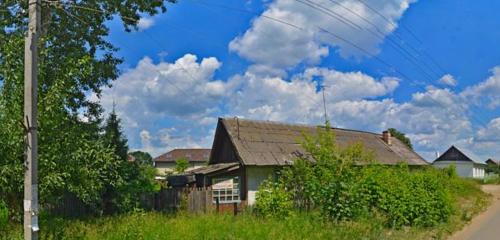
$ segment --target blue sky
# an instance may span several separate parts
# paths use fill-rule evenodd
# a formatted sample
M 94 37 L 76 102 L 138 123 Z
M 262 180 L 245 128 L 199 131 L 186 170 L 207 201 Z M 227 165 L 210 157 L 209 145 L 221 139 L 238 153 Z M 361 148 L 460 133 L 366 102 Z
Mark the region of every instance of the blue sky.
M 497 13 L 500 2 L 453 0 L 428 1 L 404 0 L 375 1 L 341 0 L 336 1 L 316 0 L 309 1 L 316 9 L 293 0 L 207 1 L 205 5 L 196 0 L 182 0 L 170 6 L 166 14 L 142 18 L 138 31 L 126 33 L 118 20 L 109 23 L 111 30 L 110 41 L 120 48 L 118 55 L 124 58 L 121 75 L 113 88 L 105 90 L 101 101 L 108 110 L 114 99 L 132 149 L 146 150 L 156 155 L 176 147 L 210 147 L 217 117 L 238 116 L 246 118 L 315 124 L 323 123 L 319 84 L 326 85 L 328 113 L 335 126 L 378 132 L 392 126 L 407 133 L 414 143 L 416 150 L 429 160 L 433 159 L 435 151 L 442 152 L 452 144 L 468 149 L 482 158 L 495 157 L 500 158 L 500 109 L 500 47 L 500 17 Z M 348 43 L 319 30 L 321 28 L 345 39 Z M 268 18 L 300 26 L 299 30 Z

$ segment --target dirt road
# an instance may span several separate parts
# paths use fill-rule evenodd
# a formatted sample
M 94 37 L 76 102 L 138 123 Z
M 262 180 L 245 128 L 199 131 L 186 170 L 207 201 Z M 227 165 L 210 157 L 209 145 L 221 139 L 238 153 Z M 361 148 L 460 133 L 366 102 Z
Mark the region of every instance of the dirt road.
M 496 240 L 500 239 L 500 185 L 483 185 L 483 191 L 490 193 L 493 195 L 492 203 L 488 209 L 484 212 L 474 218 L 466 227 L 449 238 L 452 240 Z

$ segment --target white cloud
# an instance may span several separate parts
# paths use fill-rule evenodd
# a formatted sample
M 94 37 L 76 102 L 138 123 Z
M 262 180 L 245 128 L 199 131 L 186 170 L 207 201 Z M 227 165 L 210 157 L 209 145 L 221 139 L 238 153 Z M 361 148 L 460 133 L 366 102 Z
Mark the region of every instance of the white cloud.
M 137 26 L 139 30 L 139 31 L 143 31 L 153 26 L 155 23 L 154 19 L 151 17 L 143 17 L 139 19 Z
M 485 142 L 485 143 L 489 142 L 498 143 L 500 142 L 500 118 L 495 118 L 490 121 L 487 126 L 486 126 L 482 128 L 478 131 L 477 138 L 476 140 L 480 142 Z
M 453 76 L 449 74 L 447 74 L 445 75 L 438 80 L 439 83 L 445 85 L 453 87 L 457 85 L 457 82 Z
M 399 85 L 399 79 L 392 77 L 374 78 L 361 72 L 341 72 L 333 69 L 313 67 L 291 77 L 282 76 L 276 77 L 251 68 L 242 75 L 236 75 L 225 81 L 214 79 L 214 73 L 222 65 L 216 58 L 207 58 L 198 60 L 196 56 L 188 54 L 171 63 L 162 62 L 155 64 L 148 58 L 142 59 L 136 67 L 125 72 L 115 83 L 114 87 L 103 92 L 102 104 L 109 109 L 114 98 L 117 104 L 117 110 L 125 125 L 126 132 L 130 139 L 141 139 L 134 146 L 157 155 L 176 147 L 210 147 L 218 116 L 238 116 L 253 119 L 258 119 L 315 124 L 324 123 L 322 95 L 319 86 L 326 85 L 326 101 L 328 115 L 334 126 L 378 132 L 393 127 L 408 134 L 418 151 L 429 160 L 433 160 L 436 151 L 442 152 L 451 145 L 466 146 L 482 157 L 491 157 L 498 153 L 497 146 L 500 141 L 500 119 L 493 120 L 485 127 L 479 129 L 471 123 L 469 113 L 471 106 L 468 96 L 487 96 L 491 101 L 496 95 L 489 89 L 497 86 L 500 68 L 495 68 L 491 77 L 461 92 L 455 92 L 447 88 L 428 87 L 425 91 L 414 93 L 407 102 L 396 102 L 390 97 Z
M 219 106 L 223 98 L 232 91 L 233 84 L 214 79 L 215 71 L 219 70 L 221 63 L 215 58 L 206 58 L 198 60 L 196 56 L 191 54 L 187 54 L 172 63 L 162 62 L 155 64 L 151 59 L 146 57 L 139 61 L 136 67 L 125 71 L 114 83 L 112 88 L 104 90 L 100 101 L 106 109 L 110 110 L 115 101 L 117 113 L 122 120 L 125 131 L 131 141 L 131 145 L 139 146 L 143 149 L 157 154 L 161 149 L 166 149 L 170 146 L 180 146 L 182 142 L 190 146 L 200 146 L 207 143 L 205 137 L 215 126 L 215 117 L 220 114 Z M 164 130 L 161 126 L 167 124 L 183 126 L 169 131 Z M 198 126 L 190 130 L 188 126 Z M 93 100 L 97 100 L 96 96 L 92 96 Z
M 360 72 L 348 72 L 346 73 L 324 68 L 310 68 L 305 70 L 303 76 L 307 81 L 311 81 L 316 77 L 322 78 L 323 84 L 326 88 L 330 100 L 345 100 L 360 99 L 384 96 L 394 91 L 399 85 L 399 79 L 394 77 L 385 77 L 378 81 L 372 77 Z
M 476 104 L 481 105 L 485 105 L 491 109 L 499 108 L 500 104 L 500 66 L 495 66 L 491 71 L 492 75 L 484 81 L 470 87 L 466 88 L 462 94 L 463 97 L 475 102 Z
M 339 72 L 331 69 L 319 68 L 308 68 L 303 73 L 292 77 L 290 81 L 277 77 L 261 77 L 248 72 L 242 76 L 236 76 L 243 85 L 229 100 L 228 108 L 237 115 L 246 118 L 318 124 L 324 123 L 323 114 L 322 96 L 318 86 L 323 83 L 328 86 L 326 93 L 326 102 L 328 115 L 334 126 L 378 132 L 393 127 L 406 133 L 411 137 L 419 151 L 431 161 L 436 151 L 443 151 L 452 144 L 470 138 L 473 134 L 472 125 L 467 116 L 468 108 L 462 97 L 448 89 L 430 88 L 423 92 L 416 92 L 408 102 L 398 103 L 388 97 L 399 86 L 398 78 L 386 77 L 378 80 L 360 72 Z
M 283 0 L 275 0 L 262 14 L 253 21 L 251 27 L 241 36 L 235 38 L 229 45 L 230 50 L 255 63 L 278 68 L 289 68 L 301 63 L 315 64 L 319 62 L 321 58 L 329 54 L 329 47 L 335 47 L 342 57 L 361 57 L 367 54 L 340 39 L 318 31 L 320 27 L 341 37 L 347 39 L 365 49 L 371 54 L 379 53 L 378 45 L 383 42 L 385 37 L 394 31 L 398 21 L 414 0 L 366 1 L 371 7 L 376 9 L 391 22 L 388 22 L 359 1 L 347 0 L 339 0 L 339 4 L 325 0 L 314 1 L 314 6 L 324 10 L 318 11 L 297 1 Z M 289 23 L 304 29 L 301 30 L 270 20 L 271 17 L 280 21 Z

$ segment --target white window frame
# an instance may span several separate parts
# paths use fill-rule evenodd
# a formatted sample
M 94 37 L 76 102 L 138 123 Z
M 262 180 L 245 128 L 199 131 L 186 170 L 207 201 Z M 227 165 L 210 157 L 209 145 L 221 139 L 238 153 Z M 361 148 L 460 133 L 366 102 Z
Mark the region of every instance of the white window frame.
M 235 177 L 227 177 L 213 178 L 212 181 L 212 200 L 215 205 L 217 199 L 219 199 L 219 203 L 221 204 L 234 203 L 239 203 L 241 202 L 240 197 L 240 192 L 239 188 L 240 184 L 238 175 Z M 231 180 L 232 178 L 233 182 L 233 183 L 231 188 L 213 188 L 213 185 L 224 181 Z

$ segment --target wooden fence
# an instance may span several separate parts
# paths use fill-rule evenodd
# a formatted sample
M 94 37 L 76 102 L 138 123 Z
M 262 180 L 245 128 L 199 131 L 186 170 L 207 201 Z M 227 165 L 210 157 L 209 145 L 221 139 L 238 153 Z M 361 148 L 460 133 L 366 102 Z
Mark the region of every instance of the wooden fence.
M 197 188 L 195 189 L 191 189 L 188 194 L 187 199 L 187 210 L 190 212 L 197 213 L 201 213 L 201 212 L 205 213 L 209 212 L 213 210 L 212 197 L 212 192 L 211 188 Z
M 211 188 L 170 188 L 166 189 L 163 189 L 158 193 L 145 198 L 143 201 L 146 202 L 154 202 L 152 209 L 159 211 L 176 211 L 180 209 L 185 209 L 191 212 L 197 213 L 202 212 L 208 212 L 213 209 L 212 198 L 212 192 Z
M 213 202 L 212 193 L 212 189 L 208 187 L 209 188 L 174 188 L 162 189 L 159 193 L 151 194 L 140 194 L 140 201 L 141 207 L 147 210 L 163 211 L 168 212 L 174 212 L 183 209 L 193 213 L 206 213 L 214 211 L 222 211 L 226 212 L 234 210 L 235 214 L 238 210 L 237 204 L 218 204 Z M 96 214 L 91 207 L 87 206 L 73 195 L 65 195 L 58 204 L 46 207 L 50 212 L 57 215 L 70 216 L 76 217 L 86 215 Z

